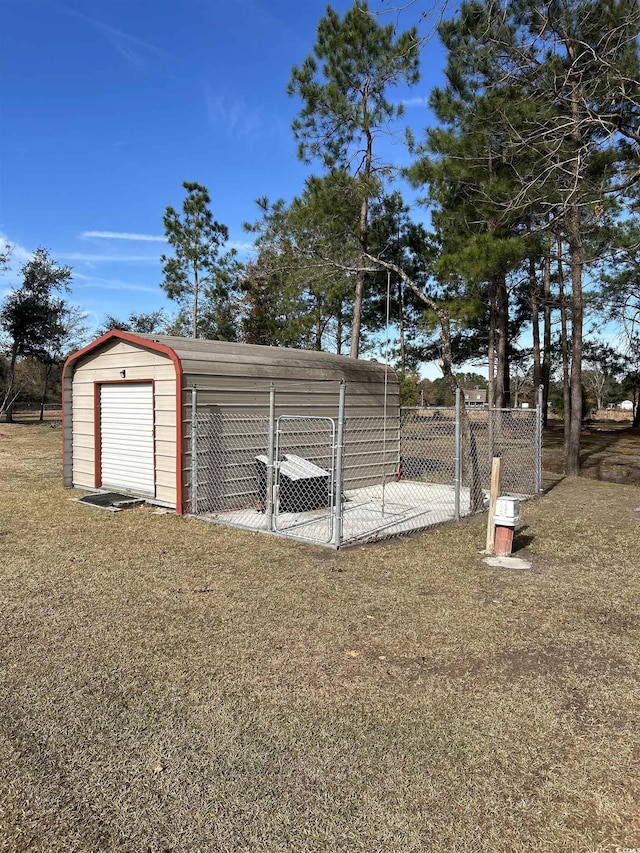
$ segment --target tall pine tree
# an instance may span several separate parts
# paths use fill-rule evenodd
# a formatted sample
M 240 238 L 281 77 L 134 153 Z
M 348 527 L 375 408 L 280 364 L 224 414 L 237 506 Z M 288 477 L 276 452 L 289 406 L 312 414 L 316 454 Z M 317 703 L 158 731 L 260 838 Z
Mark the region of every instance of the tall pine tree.
M 235 281 L 234 252 L 221 254 L 228 237 L 228 228 L 215 220 L 209 206 L 211 201 L 207 188 L 195 182 L 182 182 L 187 194 L 180 213 L 168 205 L 163 218 L 167 241 L 174 250 L 173 256 L 161 255 L 163 278 L 161 286 L 169 298 L 177 301 L 185 312 L 190 312 L 190 335 L 195 338 L 200 336 L 230 340 L 235 339 L 235 310 L 232 290 Z
M 342 18 L 330 6 L 318 25 L 313 53 L 298 67 L 293 68 L 287 92 L 302 100 L 302 110 L 293 124 L 294 134 L 299 143 L 299 157 L 307 163 L 319 158 L 326 169 L 345 168 L 358 180 L 360 197 L 357 224 L 360 260 L 355 277 L 350 355 L 355 358 L 359 356 L 366 271 L 364 257 L 369 247 L 369 210 L 371 198 L 379 194 L 381 181 L 389 175 L 389 170 L 376 158 L 376 141 L 402 113 L 402 105 L 393 103 L 389 98 L 390 89 L 401 83 L 412 85 L 419 80 L 419 43 L 415 27 L 397 36 L 393 24 L 381 26 L 376 17 L 370 14 L 367 3 L 357 0 Z

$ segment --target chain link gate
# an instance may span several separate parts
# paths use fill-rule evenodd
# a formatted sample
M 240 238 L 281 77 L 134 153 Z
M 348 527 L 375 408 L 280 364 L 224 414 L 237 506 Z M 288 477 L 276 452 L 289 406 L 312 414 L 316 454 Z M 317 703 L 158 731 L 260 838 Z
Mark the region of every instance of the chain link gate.
M 334 419 L 327 417 L 284 415 L 276 420 L 274 459 L 273 529 L 279 533 L 318 543 L 330 543 L 333 537 L 336 502 L 335 475 L 336 424 Z M 265 486 L 268 481 L 268 471 L 265 471 Z

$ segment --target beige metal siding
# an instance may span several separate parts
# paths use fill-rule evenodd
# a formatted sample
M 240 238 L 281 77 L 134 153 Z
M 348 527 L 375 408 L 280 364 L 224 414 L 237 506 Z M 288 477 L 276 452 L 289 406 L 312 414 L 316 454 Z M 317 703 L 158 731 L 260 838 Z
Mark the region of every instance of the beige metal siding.
M 183 418 L 183 481 L 185 485 L 185 500 L 190 500 L 191 456 L 191 387 L 196 387 L 199 412 L 218 412 L 224 415 L 269 415 L 269 389 L 272 382 L 276 388 L 276 415 L 294 414 L 337 418 L 340 381 L 346 380 L 346 416 L 351 429 L 345 436 L 344 488 L 372 485 L 396 477 L 399 465 L 399 384 L 395 372 L 378 363 L 341 357 L 330 353 L 263 347 L 223 342 L 161 337 L 153 338 L 173 348 L 180 356 L 184 371 Z M 383 455 L 382 418 L 385 402 L 385 371 L 387 383 L 387 452 Z M 219 445 L 234 453 L 240 450 L 243 440 L 224 435 Z M 246 451 L 246 476 L 254 465 L 254 452 Z M 300 446 L 300 455 L 312 458 L 312 449 Z
M 268 406 L 268 390 L 271 382 L 276 383 L 280 405 L 299 412 L 304 409 L 318 413 L 325 407 L 337 412 L 338 384 L 343 378 L 347 384 L 347 404 L 351 415 L 366 414 L 383 405 L 385 377 L 387 372 L 388 407 L 399 406 L 399 386 L 395 372 L 376 362 L 353 359 L 331 353 L 154 335 L 140 335 L 174 349 L 181 361 L 186 387 L 193 386 L 210 395 L 210 404 L 224 407 L 225 411 L 257 411 Z
M 95 435 L 94 412 L 94 382 L 121 381 L 121 371 L 126 370 L 126 380 L 154 380 L 156 500 L 175 506 L 176 498 L 176 381 L 174 364 L 167 356 L 125 341 L 109 341 L 94 352 L 87 355 L 76 364 L 72 379 L 68 383 L 65 401 L 65 418 L 67 449 L 71 445 L 71 453 L 66 457 L 72 459 L 71 479 L 74 486 L 94 488 Z

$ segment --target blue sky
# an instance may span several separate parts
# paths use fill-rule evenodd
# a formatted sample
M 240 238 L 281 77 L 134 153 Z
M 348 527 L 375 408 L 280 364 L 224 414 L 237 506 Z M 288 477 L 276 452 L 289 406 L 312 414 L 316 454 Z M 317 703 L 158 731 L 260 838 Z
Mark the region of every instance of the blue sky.
M 118 316 L 170 306 L 161 292 L 162 215 L 168 203 L 178 208 L 183 200 L 182 180 L 196 181 L 208 187 L 215 217 L 229 227 L 231 243 L 245 251 L 248 240 L 241 223 L 256 218 L 254 200 L 261 196 L 289 198 L 298 192 L 311 169 L 298 161 L 290 125 L 300 105 L 285 93 L 291 69 L 310 53 L 326 3 L 315 0 L 83 0 L 3 0 L 0 42 L 0 236 L 15 245 L 11 272 L 0 284 L 0 295 L 17 280 L 17 268 L 39 244 L 47 248 L 56 260 L 74 267 L 74 282 L 70 301 L 87 311 L 89 325 L 95 328 L 107 313 Z M 396 90 L 394 99 L 407 101 L 406 121 L 419 134 L 430 119 L 424 102 L 432 86 L 442 81 L 443 51 L 435 40 L 424 50 L 422 82 L 410 90 Z M 408 161 L 403 145 L 390 143 L 385 155 L 398 165 Z M 422 3 L 400 17 L 400 28 L 410 26 Z M 331 4 L 342 13 L 352 4 L 340 1 Z M 384 8 L 380 0 L 371 0 L 371 10 Z

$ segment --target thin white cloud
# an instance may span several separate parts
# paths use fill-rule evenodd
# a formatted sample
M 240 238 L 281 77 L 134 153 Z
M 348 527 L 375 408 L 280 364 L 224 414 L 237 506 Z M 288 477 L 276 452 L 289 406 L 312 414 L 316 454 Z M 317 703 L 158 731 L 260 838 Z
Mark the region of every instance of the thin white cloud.
M 117 279 L 108 279 L 85 275 L 78 273 L 74 273 L 74 280 L 79 280 L 83 282 L 79 284 L 76 282 L 74 290 L 88 290 L 96 291 L 100 290 L 137 292 L 158 294 L 159 288 L 147 285 L 135 284 Z
M 87 310 L 86 315 L 87 322 L 90 328 L 94 328 L 98 327 L 101 323 L 101 316 L 98 315 L 97 311 L 93 310 Z
M 33 252 L 28 249 L 24 246 L 10 239 L 6 232 L 0 231 L 0 250 L 4 251 L 5 246 L 10 246 L 10 251 L 8 263 L 6 270 L 2 272 L 2 284 L 9 284 L 9 288 L 4 290 L 1 298 L 4 299 L 11 290 L 20 286 L 21 280 L 21 269 L 33 256 Z
M 414 107 L 419 106 L 424 107 L 428 107 L 429 103 L 428 97 L 424 96 L 420 97 L 415 97 L 403 99 L 399 102 L 403 105 L 407 107 Z
M 115 51 L 132 64 L 140 68 L 145 67 L 150 59 L 156 59 L 175 60 L 174 56 L 150 43 L 110 25 L 99 19 L 89 16 L 70 8 L 61 3 L 52 4 L 62 12 L 85 22 L 101 32 L 109 42 Z
M 269 114 L 242 99 L 215 90 L 210 81 L 202 80 L 201 84 L 206 116 L 210 127 L 218 133 L 223 130 L 236 139 L 249 142 L 266 137 L 270 138 L 290 141 L 291 137 L 290 130 L 288 123 L 276 116 Z
M 86 231 L 81 234 L 82 239 L 107 239 L 131 241 L 167 243 L 166 237 L 162 236 L 131 232 L 91 231 Z M 255 249 L 255 245 L 252 241 L 230 240 L 225 245 L 225 249 L 234 249 L 240 253 L 246 253 Z M 117 259 L 115 256 L 108 256 L 85 254 L 76 254 L 75 256 L 67 255 L 66 257 L 77 260 L 94 261 Z M 138 261 L 143 259 L 136 256 L 131 256 L 127 259 Z M 158 258 L 145 258 L 145 259 L 156 262 Z
M 222 127 L 238 139 L 249 139 L 268 130 L 272 132 L 273 126 L 267 127 L 260 111 L 251 106 L 241 99 L 227 95 L 223 92 L 216 92 L 211 84 L 205 80 L 202 84 L 202 89 L 207 117 L 211 126 L 219 132 Z
M 273 7 L 277 7 L 277 4 L 271 4 L 255 0 L 235 0 L 235 5 L 243 8 L 246 19 L 251 21 L 253 27 L 263 32 L 268 32 L 272 42 L 275 38 L 288 49 L 295 48 L 296 52 L 303 55 L 310 49 L 306 33 L 302 34 L 291 27 L 285 14 L 278 16 L 273 12 Z M 214 10 L 216 4 L 210 4 Z
M 234 249 L 240 253 L 246 253 L 255 250 L 255 244 L 251 242 L 236 240 L 230 240 L 225 244 L 225 248 L 230 249 Z
M 259 130 L 262 123 L 259 113 L 247 106 L 245 102 L 236 98 L 230 98 L 222 93 L 215 93 L 210 83 L 204 81 L 203 92 L 208 119 L 211 126 L 217 129 L 224 127 L 234 135 L 241 138 L 255 135 Z
M 11 267 L 17 263 L 21 264 L 31 259 L 33 252 L 29 250 L 25 247 L 11 240 L 5 232 L 0 231 L 0 248 L 4 249 L 5 244 L 11 248 L 10 260 Z
M 166 238 L 162 236 L 131 232 L 95 231 L 84 231 L 81 236 L 84 239 L 94 238 L 124 240 L 144 242 L 158 242 L 167 243 Z
M 57 252 L 58 256 L 66 260 L 91 264 L 92 263 L 126 263 L 157 264 L 159 260 L 158 256 L 131 255 L 108 255 L 72 252 L 67 253 L 61 252 Z

